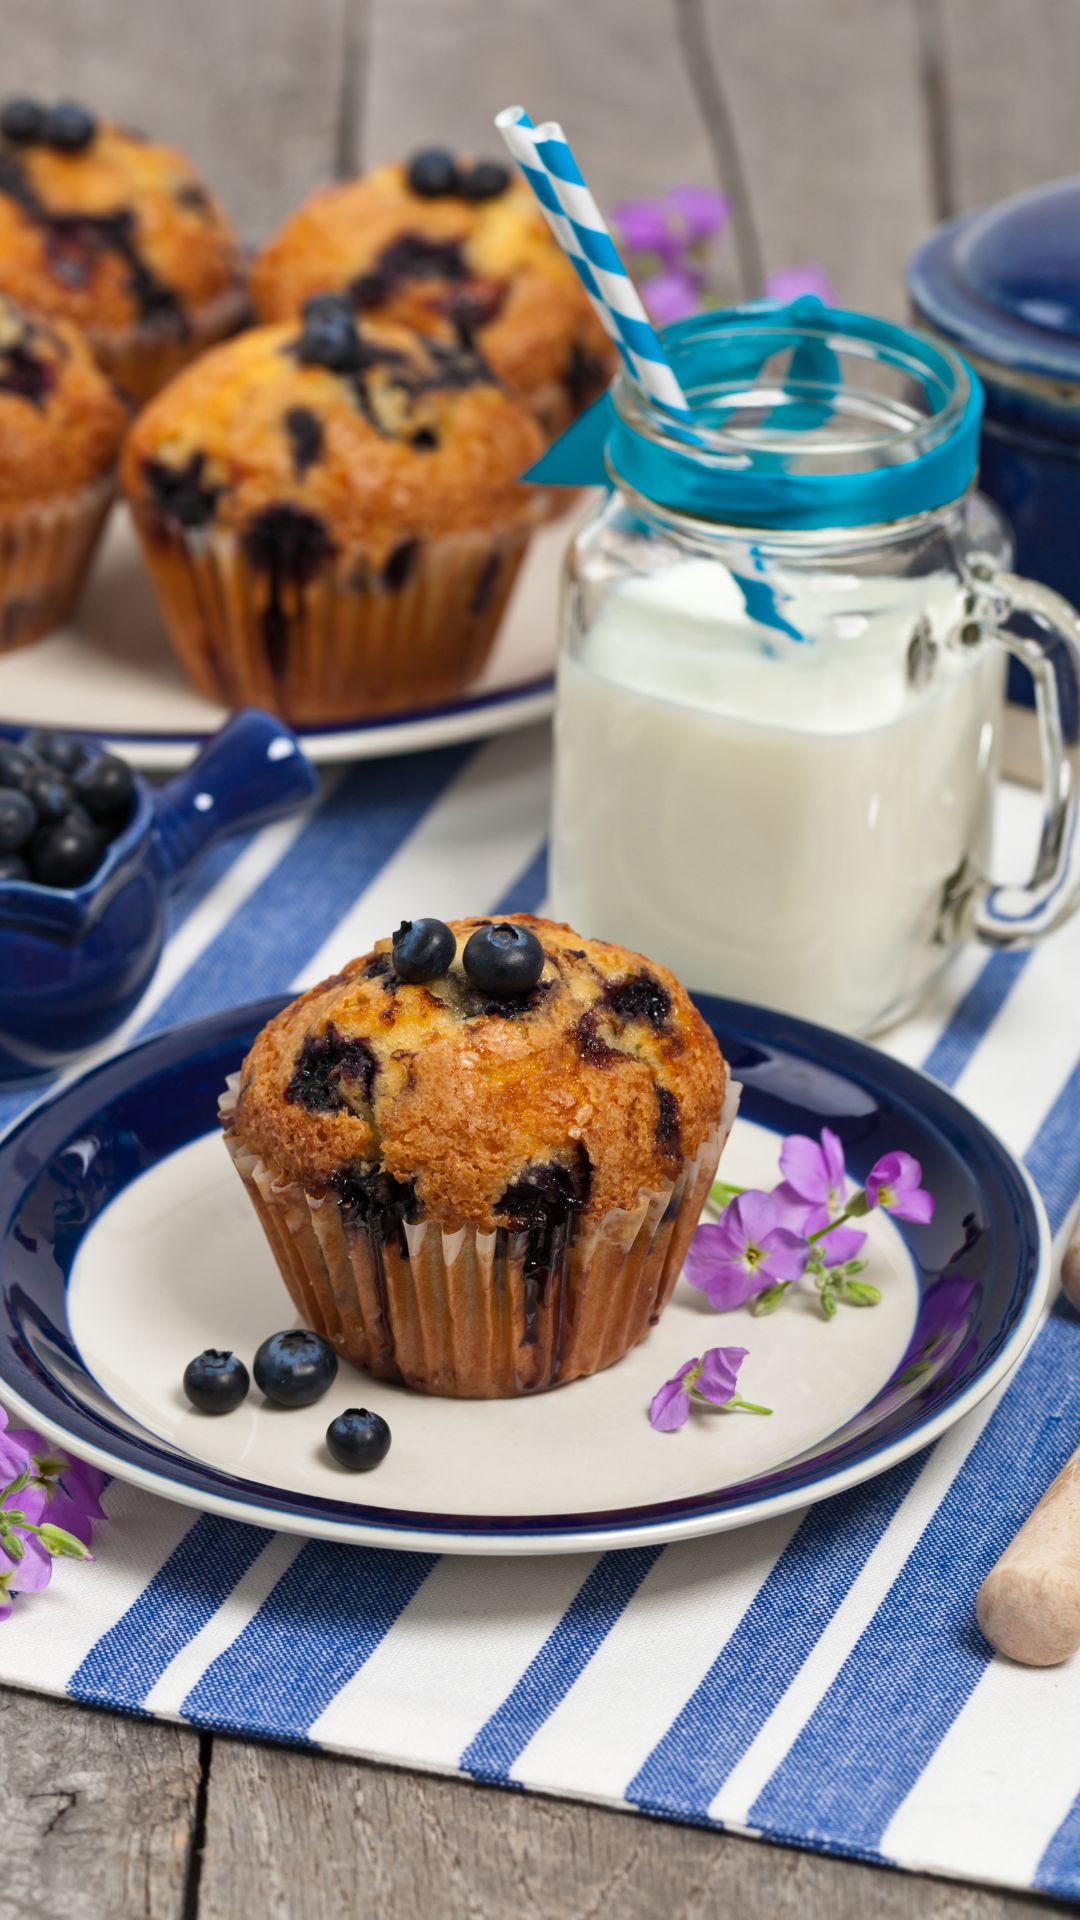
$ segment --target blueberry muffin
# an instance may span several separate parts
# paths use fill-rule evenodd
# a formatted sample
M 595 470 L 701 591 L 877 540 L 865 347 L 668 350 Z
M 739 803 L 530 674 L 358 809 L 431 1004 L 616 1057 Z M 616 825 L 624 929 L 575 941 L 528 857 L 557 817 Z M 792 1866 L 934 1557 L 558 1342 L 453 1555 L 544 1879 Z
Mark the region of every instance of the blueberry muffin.
M 242 257 L 224 214 L 188 161 L 178 152 L 102 121 L 71 101 L 49 107 L 29 99 L 9 99 L 0 111 L 0 288 L 35 310 L 73 323 L 87 336 L 102 367 L 133 400 L 142 401 L 205 346 L 234 330 L 247 310 Z
M 582 938 L 565 926 L 521 915 L 506 920 L 416 921 L 292 1003 L 264 1028 L 221 1103 L 225 1138 L 299 1315 L 355 1364 L 421 1391 L 462 1398 L 510 1397 L 559 1385 L 607 1367 L 647 1336 L 670 1297 L 716 1168 L 736 1102 L 716 1040 L 669 971 L 619 947 Z
M 317 192 L 291 217 L 258 257 L 252 272 L 252 297 L 259 316 L 272 321 L 298 312 L 312 295 L 330 291 L 346 293 L 358 315 L 380 315 L 426 333 L 451 333 L 482 352 L 499 379 L 524 400 L 548 438 L 555 436 L 605 389 L 616 367 L 615 353 L 572 268 L 549 231 L 530 190 L 498 162 L 467 163 L 439 150 Z
M 118 448 L 127 424 L 127 411 L 75 329 L 30 314 L 0 293 L 0 652 L 27 644 L 64 620 L 77 594 L 113 496 Z
M 463 691 L 487 658 L 532 526 L 545 513 L 545 495 L 517 480 L 541 450 L 540 434 L 530 416 L 500 389 L 477 354 L 382 324 L 357 324 L 347 303 L 331 297 L 310 302 L 302 322 L 251 330 L 203 357 L 151 403 L 134 426 L 125 450 L 123 480 L 176 650 L 197 688 L 228 705 L 260 704 L 301 725 L 337 723 L 437 704 Z

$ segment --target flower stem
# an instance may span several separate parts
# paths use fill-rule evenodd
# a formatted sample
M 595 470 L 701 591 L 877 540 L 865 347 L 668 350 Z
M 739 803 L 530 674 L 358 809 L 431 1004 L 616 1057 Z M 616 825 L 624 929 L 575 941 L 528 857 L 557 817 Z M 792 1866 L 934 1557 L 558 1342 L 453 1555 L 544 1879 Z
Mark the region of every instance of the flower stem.
M 773 1409 L 755 1403 L 751 1403 L 740 1396 L 735 1394 L 729 1404 L 738 1409 L 759 1415 L 772 1416 Z

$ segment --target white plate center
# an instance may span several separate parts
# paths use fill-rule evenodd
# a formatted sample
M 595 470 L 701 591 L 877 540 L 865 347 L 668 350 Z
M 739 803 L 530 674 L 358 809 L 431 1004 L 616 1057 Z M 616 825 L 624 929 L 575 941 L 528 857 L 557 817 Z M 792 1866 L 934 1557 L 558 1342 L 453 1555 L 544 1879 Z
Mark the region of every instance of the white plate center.
M 811 1291 L 757 1321 L 745 1309 L 719 1316 L 683 1281 L 650 1339 L 606 1373 L 529 1400 L 469 1402 L 432 1398 L 382 1384 L 343 1364 L 327 1397 L 312 1408 L 286 1412 L 269 1406 L 257 1391 L 232 1415 L 215 1418 L 194 1413 L 180 1389 L 185 1364 L 206 1347 L 230 1348 L 248 1363 L 267 1334 L 296 1323 L 291 1306 L 245 1194 L 215 1131 L 176 1151 L 124 1190 L 103 1213 L 82 1244 L 70 1281 L 70 1325 L 85 1363 L 109 1396 L 151 1431 L 202 1463 L 280 1490 L 432 1515 L 557 1516 L 630 1509 L 718 1490 L 768 1471 L 825 1440 L 872 1399 L 894 1372 L 911 1338 L 919 1299 L 914 1270 L 896 1227 L 880 1215 L 870 1221 L 868 1280 L 882 1289 L 882 1304 L 867 1311 L 844 1306 L 826 1323 Z M 680 1364 L 709 1346 L 748 1347 L 739 1385 L 743 1397 L 773 1407 L 772 1416 L 696 1411 L 681 1433 L 657 1434 L 646 1420 L 650 1397 Z M 327 1422 L 345 1407 L 373 1407 L 389 1421 L 394 1439 L 387 1460 L 370 1475 L 349 1475 L 332 1464 L 323 1445 Z M 723 1175 L 739 1185 L 772 1185 L 777 1177 L 778 1136 L 740 1119 L 724 1155 Z

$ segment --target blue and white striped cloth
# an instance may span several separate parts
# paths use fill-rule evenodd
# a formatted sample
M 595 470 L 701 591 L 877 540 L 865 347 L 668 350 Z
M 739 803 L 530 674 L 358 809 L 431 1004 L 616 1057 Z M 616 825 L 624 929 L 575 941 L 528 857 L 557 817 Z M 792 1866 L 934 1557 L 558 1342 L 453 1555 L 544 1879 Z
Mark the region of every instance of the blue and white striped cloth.
M 685 1546 L 534 1560 L 453 1559 L 304 1542 L 185 1510 L 114 1481 L 95 1567 L 59 1563 L 48 1593 L 20 1602 L 0 1633 L 0 1680 L 103 1705 L 744 1830 L 814 1848 L 1080 1898 L 1080 1663 L 1036 1673 L 991 1658 L 973 1623 L 973 1598 L 981 1577 L 1080 1436 L 1080 1328 L 1059 1308 L 1006 1388 L 930 1450 L 869 1485 L 805 1513 Z M 181 902 L 163 965 L 132 1029 L 146 1031 L 320 976 L 405 915 L 537 907 L 543 898 L 548 740 L 538 731 L 336 775 L 313 812 L 214 855 Z M 887 1039 L 889 1050 L 946 1080 L 1025 1157 L 1062 1236 L 1080 1183 L 1080 919 L 1031 956 L 964 955 L 941 997 Z M 1035 844 L 1036 796 L 1010 789 L 1002 799 L 1002 858 L 1017 872 Z M 13 1119 L 21 1102 L 7 1098 L 0 1119 Z

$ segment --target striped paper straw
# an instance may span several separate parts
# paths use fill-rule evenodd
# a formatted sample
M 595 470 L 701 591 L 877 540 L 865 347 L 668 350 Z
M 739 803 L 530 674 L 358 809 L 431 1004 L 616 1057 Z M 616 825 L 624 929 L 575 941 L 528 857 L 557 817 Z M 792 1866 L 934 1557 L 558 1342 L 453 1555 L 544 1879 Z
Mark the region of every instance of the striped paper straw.
M 673 410 L 689 413 L 689 405 L 592 194 L 583 177 L 560 125 L 552 121 L 536 127 L 523 107 L 513 105 L 497 115 L 495 124 L 533 191 L 560 247 L 570 260 L 602 324 L 630 374 L 646 395 Z

